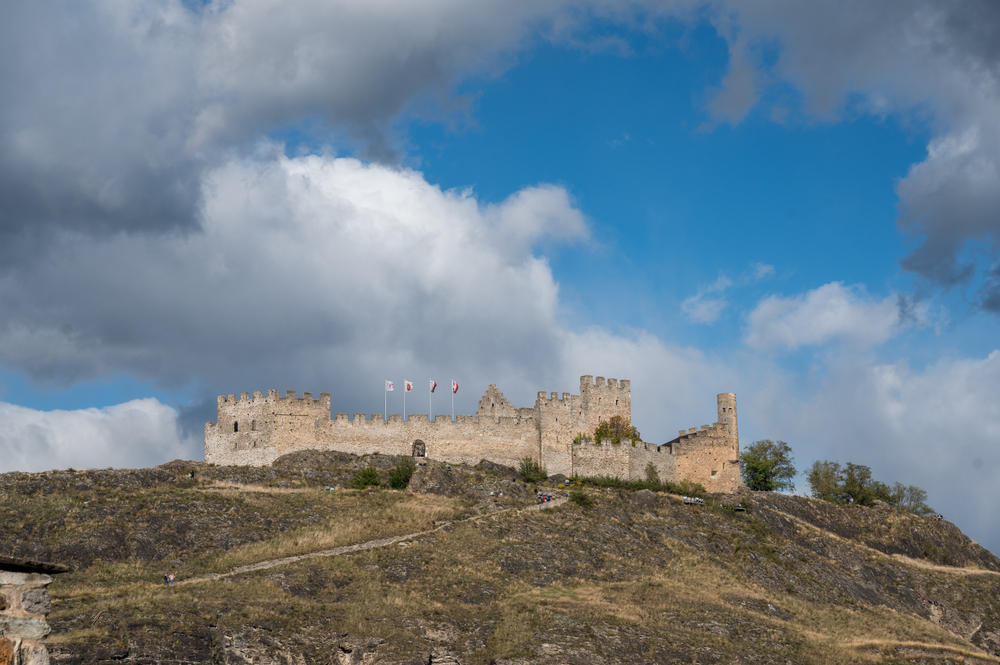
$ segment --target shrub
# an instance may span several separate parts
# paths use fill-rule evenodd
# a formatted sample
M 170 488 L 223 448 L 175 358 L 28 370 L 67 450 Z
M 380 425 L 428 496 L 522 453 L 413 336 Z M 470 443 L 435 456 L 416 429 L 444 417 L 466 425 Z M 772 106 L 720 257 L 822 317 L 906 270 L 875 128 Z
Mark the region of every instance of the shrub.
M 614 444 L 619 444 L 624 440 L 629 440 L 633 442 L 641 440 L 641 436 L 638 430 L 632 425 L 621 415 L 614 415 L 609 420 L 600 422 L 594 433 L 594 442 L 598 444 L 605 440 L 609 440 Z
M 674 483 L 666 483 L 667 491 L 675 494 L 703 498 L 707 495 L 707 491 L 701 484 L 693 482 L 689 480 L 684 480 Z
M 704 498 L 707 494 L 706 489 L 700 484 L 685 480 L 678 482 L 652 482 L 648 480 L 626 480 L 613 476 L 601 476 L 597 477 L 574 477 L 574 484 L 585 485 L 593 487 L 600 487 L 622 489 L 633 491 L 645 489 L 653 491 L 663 491 L 673 494 Z
M 651 484 L 660 485 L 661 481 L 657 470 L 655 466 L 652 462 L 649 462 L 645 469 L 645 473 L 646 481 Z
M 538 461 L 530 457 L 525 457 L 520 461 L 519 468 L 520 475 L 525 482 L 533 483 L 542 481 L 547 478 L 547 474 L 545 470 Z
M 593 506 L 593 499 L 586 493 L 579 489 L 575 489 L 570 492 L 570 500 L 580 506 L 581 508 L 588 509 Z
M 380 482 L 377 469 L 373 467 L 358 469 L 348 486 L 354 489 L 364 489 L 370 486 L 378 486 Z
M 409 458 L 405 458 L 389 471 L 389 486 L 394 489 L 405 489 L 408 485 L 413 474 L 416 468 L 415 462 Z

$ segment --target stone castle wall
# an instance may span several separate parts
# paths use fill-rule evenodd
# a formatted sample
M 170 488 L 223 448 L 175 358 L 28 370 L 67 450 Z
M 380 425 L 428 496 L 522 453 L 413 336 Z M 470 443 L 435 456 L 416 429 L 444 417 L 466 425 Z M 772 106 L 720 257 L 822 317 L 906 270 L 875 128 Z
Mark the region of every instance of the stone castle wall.
M 217 421 L 205 427 L 205 458 L 207 462 L 230 465 L 265 465 L 291 451 L 314 448 L 362 454 L 412 455 L 415 441 L 423 442 L 428 458 L 449 462 L 474 464 L 484 459 L 514 467 L 527 456 L 539 460 L 550 474 L 579 475 L 612 475 L 628 479 L 644 478 L 647 465 L 652 463 L 663 480 L 691 479 L 717 491 L 730 491 L 740 486 L 738 466 L 731 462 L 739 452 L 735 421 L 735 396 L 719 395 L 720 422 L 698 436 L 687 435 L 662 446 L 644 443 L 609 444 L 573 443 L 579 434 L 592 434 L 599 423 L 619 414 L 631 423 L 630 381 L 582 375 L 579 394 L 538 392 L 534 408 L 515 408 L 493 384 L 487 388 L 474 415 L 429 419 L 427 415 L 411 415 L 407 420 L 394 413 L 386 419 L 382 414 L 337 414 L 331 419 L 329 392 L 315 399 L 307 392 L 300 399 L 293 390 L 280 397 L 276 390 L 218 397 Z
M 51 632 L 45 616 L 52 610 L 47 587 L 53 579 L 50 573 L 66 572 L 67 568 L 51 564 L 39 564 L 0 557 L 0 665 L 50 665 L 48 653 L 42 641 Z

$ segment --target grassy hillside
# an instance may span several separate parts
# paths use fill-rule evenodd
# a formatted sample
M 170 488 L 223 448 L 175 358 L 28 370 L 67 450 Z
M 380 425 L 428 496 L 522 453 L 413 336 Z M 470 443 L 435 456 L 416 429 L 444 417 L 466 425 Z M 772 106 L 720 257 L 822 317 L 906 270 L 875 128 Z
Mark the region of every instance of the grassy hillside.
M 534 511 L 534 490 L 503 467 L 467 468 L 434 464 L 418 470 L 408 491 L 343 489 L 356 469 L 372 464 L 386 472 L 394 459 L 302 452 L 263 470 L 177 462 L 150 470 L 0 474 L 0 550 L 75 565 L 76 571 L 54 582 L 51 650 L 54 663 L 563 663 L 782 663 L 947 662 L 1000 663 L 1000 560 L 968 539 L 948 522 L 885 509 L 835 506 L 808 499 L 766 494 L 709 498 L 706 506 L 692 506 L 671 495 L 589 487 L 590 508 L 569 501 Z M 160 582 L 165 572 L 176 573 L 180 583 L 167 588 Z M 741 500 L 748 511 L 731 510 Z

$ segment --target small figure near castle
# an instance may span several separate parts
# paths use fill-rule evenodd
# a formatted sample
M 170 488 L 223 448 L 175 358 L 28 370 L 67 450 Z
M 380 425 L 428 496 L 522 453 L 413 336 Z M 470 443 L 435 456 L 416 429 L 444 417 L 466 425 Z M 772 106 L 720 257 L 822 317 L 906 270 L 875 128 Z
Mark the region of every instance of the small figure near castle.
M 678 437 L 661 445 L 639 441 L 593 443 L 592 435 L 599 425 L 616 416 L 631 425 L 630 381 L 585 375 L 580 378 L 580 394 L 539 392 L 533 407 L 515 409 L 494 384 L 486 389 L 475 414 L 432 418 L 425 415 L 390 415 L 338 414 L 332 418 L 330 393 L 321 393 L 317 400 L 307 391 L 300 399 L 293 390 L 281 397 L 276 390 L 218 397 L 216 422 L 205 425 L 205 459 L 209 463 L 264 466 L 287 453 L 307 449 L 333 450 L 357 454 L 409 455 L 452 463 L 477 464 L 480 459 L 515 467 L 526 457 L 538 460 L 550 474 L 593 476 L 612 475 L 626 480 L 643 478 L 650 463 L 663 481 L 694 481 L 714 492 L 731 492 L 741 487 L 736 400 L 732 392 L 717 395 L 718 422 L 681 431 Z

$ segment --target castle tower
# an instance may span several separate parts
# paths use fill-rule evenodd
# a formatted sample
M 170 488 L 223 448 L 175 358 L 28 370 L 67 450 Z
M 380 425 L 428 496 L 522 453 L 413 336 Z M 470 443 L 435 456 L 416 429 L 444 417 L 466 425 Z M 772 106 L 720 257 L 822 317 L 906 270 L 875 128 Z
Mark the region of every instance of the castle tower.
M 722 393 L 717 395 L 718 420 L 725 428 L 728 434 L 734 441 L 738 441 L 738 425 L 737 420 L 736 397 L 734 393 Z

